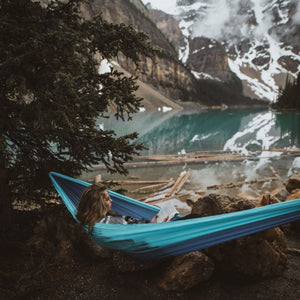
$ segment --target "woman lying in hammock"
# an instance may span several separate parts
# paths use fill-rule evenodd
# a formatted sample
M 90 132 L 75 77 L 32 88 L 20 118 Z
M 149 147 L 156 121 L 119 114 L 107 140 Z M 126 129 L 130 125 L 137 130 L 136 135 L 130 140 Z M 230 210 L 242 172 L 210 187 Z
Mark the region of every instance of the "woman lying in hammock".
M 106 189 L 105 185 L 98 183 L 99 184 L 94 184 L 86 188 L 82 194 L 80 200 L 78 207 L 77 216 L 76 216 L 80 223 L 80 225 L 88 225 L 89 231 L 91 234 L 94 224 L 98 222 L 113 224 L 132 224 L 155 223 L 157 222 L 157 216 L 154 216 L 151 221 L 144 219 L 137 219 L 131 216 L 127 216 L 117 215 L 111 208 L 112 204 L 112 200 L 109 195 Z M 169 221 L 167 216 L 163 222 Z
M 98 183 L 90 186 L 85 189 L 81 196 L 76 217 L 79 221 L 81 225 L 88 225 L 89 234 L 93 232 L 92 231 L 94 224 L 98 222 L 110 224 L 138 224 L 153 223 L 157 223 L 157 214 L 150 221 L 143 218 L 139 219 L 129 216 L 125 216 L 116 214 L 111 208 L 112 204 L 112 200 L 109 195 L 106 189 L 106 186 L 100 183 Z M 189 214 L 189 215 L 182 217 L 176 219 L 175 221 L 194 218 L 202 217 L 198 214 Z M 162 222 L 170 222 L 169 217 L 166 217 Z

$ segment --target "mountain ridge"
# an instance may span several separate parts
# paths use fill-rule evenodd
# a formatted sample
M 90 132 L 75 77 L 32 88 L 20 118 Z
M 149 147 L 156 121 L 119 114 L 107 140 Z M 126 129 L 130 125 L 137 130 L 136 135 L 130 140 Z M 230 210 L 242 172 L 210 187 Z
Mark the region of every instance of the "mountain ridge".
M 231 85 L 226 82 L 209 83 L 205 84 L 195 76 L 188 66 L 178 59 L 178 51 L 182 44 L 174 45 L 170 42 L 168 37 L 160 30 L 147 9 L 140 0 L 113 0 L 109 1 L 101 0 L 95 0 L 87 3 L 82 6 L 82 12 L 85 17 L 90 18 L 101 13 L 103 18 L 109 22 L 116 23 L 123 23 L 127 25 L 131 25 L 139 31 L 143 31 L 148 34 L 153 45 L 161 49 L 160 54 L 153 58 L 141 57 L 141 61 L 138 69 L 125 56 L 121 55 L 116 58 L 119 65 L 130 74 L 134 76 L 138 76 L 140 81 L 146 84 L 154 90 L 159 92 L 164 96 L 175 102 L 182 103 L 189 101 L 193 101 L 207 106 L 226 105 L 249 105 L 258 104 L 258 101 L 253 101 L 248 97 L 243 96 L 238 89 L 231 89 L 235 85 L 233 81 Z M 151 101 L 146 94 L 140 94 L 146 100 Z M 174 37 L 180 31 L 178 28 L 174 32 Z M 174 23 L 176 26 L 176 19 Z

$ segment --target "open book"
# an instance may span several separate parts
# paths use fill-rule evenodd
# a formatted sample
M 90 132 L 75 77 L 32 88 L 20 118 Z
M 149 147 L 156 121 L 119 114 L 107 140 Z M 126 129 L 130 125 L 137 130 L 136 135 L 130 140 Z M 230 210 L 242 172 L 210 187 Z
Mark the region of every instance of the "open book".
M 158 215 L 157 222 L 163 222 L 163 221 L 168 215 L 170 221 L 175 215 L 179 214 L 179 213 L 175 207 L 171 202 L 168 203 L 164 203 L 160 204 L 161 209 L 160 210 L 157 215 Z

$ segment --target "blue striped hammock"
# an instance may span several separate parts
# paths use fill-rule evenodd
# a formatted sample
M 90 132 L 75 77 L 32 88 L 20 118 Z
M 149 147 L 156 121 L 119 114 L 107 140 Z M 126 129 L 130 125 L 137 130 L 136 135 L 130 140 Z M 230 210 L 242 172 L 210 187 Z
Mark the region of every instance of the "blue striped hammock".
M 94 242 L 103 247 L 122 251 L 133 256 L 148 259 L 159 259 L 171 256 L 174 256 L 198 250 L 281 225 L 300 219 L 300 199 L 289 201 L 232 213 L 185 220 L 174 222 L 123 225 L 119 224 L 110 224 L 96 223 L 93 230 L 92 237 Z M 56 189 L 70 212 L 76 221 L 77 207 L 83 190 L 91 184 L 86 182 L 54 172 L 50 172 L 49 175 Z M 112 198 L 112 209 L 121 215 L 126 215 L 151 220 L 154 215 L 159 211 L 158 207 L 141 202 L 109 190 L 110 197 Z M 87 232 L 87 226 L 83 227 Z

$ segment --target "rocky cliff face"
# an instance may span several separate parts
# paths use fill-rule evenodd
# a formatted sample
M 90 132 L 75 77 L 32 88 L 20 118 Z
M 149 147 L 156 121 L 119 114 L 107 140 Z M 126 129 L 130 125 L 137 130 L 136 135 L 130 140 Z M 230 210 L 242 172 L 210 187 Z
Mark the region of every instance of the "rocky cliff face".
M 150 9 L 149 12 L 150 16 L 154 21 L 156 25 L 161 32 L 166 36 L 168 40 L 174 47 L 176 51 L 176 53 L 180 53 L 181 49 L 181 48 L 185 46 L 185 38 L 180 28 L 179 23 L 175 18 L 159 10 L 154 10 Z
M 193 101 L 197 100 L 196 96 L 196 92 L 194 88 L 194 79 L 191 73 L 180 63 L 174 59 L 167 57 L 156 57 L 152 59 L 144 57 L 140 65 L 140 71 L 135 70 L 134 66 L 132 65 L 131 61 L 120 55 L 119 59 L 119 63 L 128 71 L 132 74 L 138 75 L 140 80 L 149 84 L 160 91 L 164 95 L 166 95 L 172 99 L 176 100 Z
M 232 78 L 232 73 L 230 70 L 228 63 L 228 56 L 225 47 L 220 43 L 218 41 L 203 37 L 187 38 L 185 37 L 180 29 L 179 21 L 175 20 L 175 18 L 158 10 L 152 9 L 149 6 L 150 15 L 154 19 L 157 26 L 167 37 L 169 41 L 173 44 L 179 55 L 184 61 L 188 68 L 192 70 L 194 75 L 197 79 L 206 78 L 220 79 L 226 81 L 230 81 Z M 186 18 L 190 18 L 192 17 L 187 15 Z
M 137 0 L 93 0 L 95 1 L 90 1 L 84 5 L 82 9 L 85 16 L 89 17 L 97 15 L 101 13 L 104 19 L 112 23 L 123 23 L 127 25 L 132 25 L 140 31 L 144 31 L 149 35 L 151 40 L 153 44 L 159 46 L 163 51 L 167 55 L 172 57 L 177 58 L 177 54 L 174 48 L 168 41 L 166 37 L 156 26 L 151 18 L 147 8 L 143 5 L 141 1 Z
M 186 64 L 196 73 L 198 73 L 198 77 L 202 77 L 201 74 L 206 73 L 218 78 L 224 81 L 231 81 L 232 77 L 228 63 L 228 56 L 225 50 L 223 45 L 216 41 L 211 41 L 210 39 L 197 37 L 190 41 L 189 46 L 190 47 L 189 54 Z
M 138 72 L 132 62 L 121 55 L 118 58 L 118 62 L 122 68 L 134 75 L 138 75 L 140 80 L 150 85 L 161 92 L 164 95 L 172 99 L 196 100 L 196 92 L 194 88 L 194 77 L 177 58 L 177 53 L 175 49 L 162 32 L 157 28 L 150 15 L 146 7 L 139 1 L 135 1 L 113 0 L 109 1 L 103 0 L 96 0 L 83 6 L 83 12 L 86 17 L 90 17 L 102 13 L 103 18 L 108 21 L 114 23 L 124 23 L 127 25 L 132 25 L 140 31 L 146 32 L 149 36 L 152 43 L 162 49 L 161 55 L 152 59 L 143 57 Z

